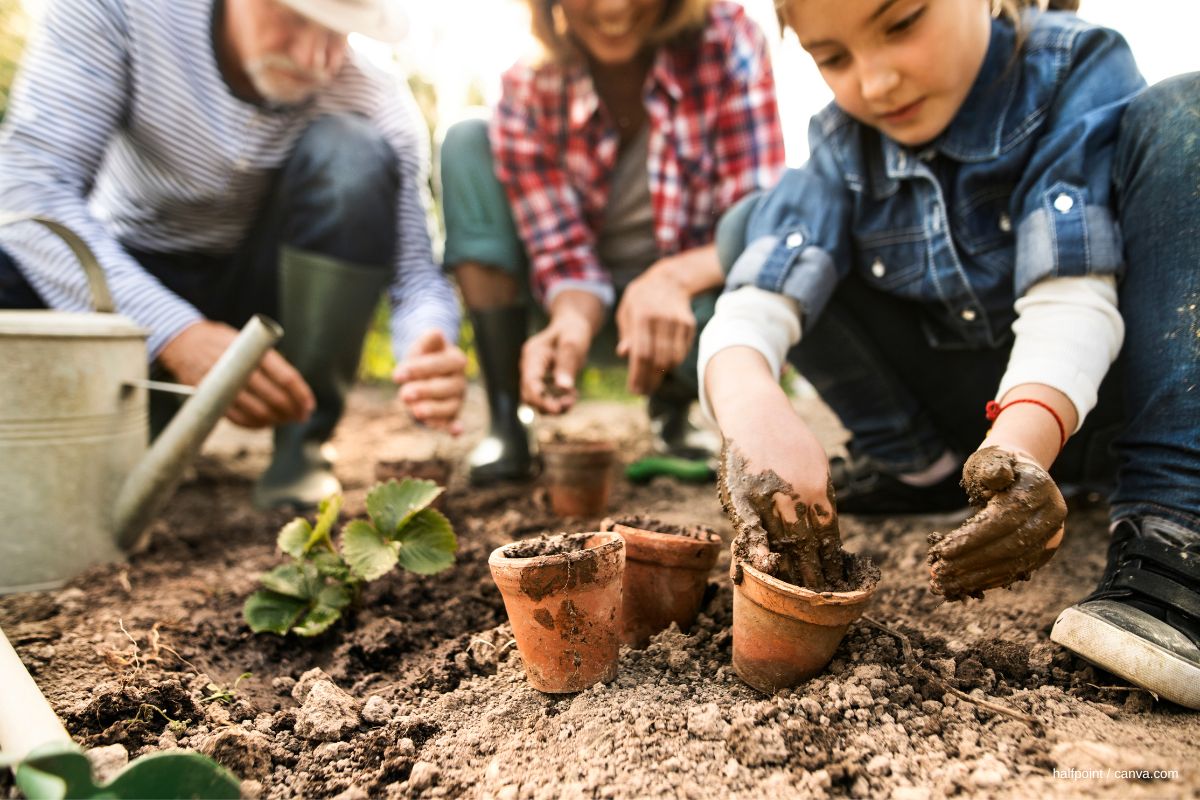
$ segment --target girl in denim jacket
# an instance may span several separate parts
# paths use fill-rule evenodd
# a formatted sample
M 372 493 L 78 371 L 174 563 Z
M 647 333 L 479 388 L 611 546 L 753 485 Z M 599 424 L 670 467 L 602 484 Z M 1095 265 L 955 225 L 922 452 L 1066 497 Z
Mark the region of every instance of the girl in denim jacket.
M 836 509 L 854 512 L 928 511 L 963 506 L 958 474 L 972 502 L 985 508 L 931 548 L 932 589 L 952 600 L 1025 579 L 1051 558 L 1062 538 L 1066 507 L 1056 480 L 1075 487 L 1112 486 L 1113 541 L 1099 590 L 1059 616 L 1051 638 L 1092 662 L 1183 705 L 1200 709 L 1200 246 L 1200 76 L 1184 76 L 1147 89 L 1121 36 L 1061 12 L 1040 12 L 990 0 L 778 0 L 780 16 L 815 60 L 836 100 L 810 124 L 811 159 L 769 192 L 740 205 L 723 221 L 719 238 L 740 245 L 714 318 L 700 340 L 701 398 L 725 435 L 727 465 L 740 458 L 749 472 L 775 471 L 793 490 L 778 496 L 764 524 L 818 532 L 836 524 Z M 832 464 L 777 384 L 786 357 L 806 376 L 851 432 L 850 458 Z M 769 563 L 762 542 L 748 556 Z

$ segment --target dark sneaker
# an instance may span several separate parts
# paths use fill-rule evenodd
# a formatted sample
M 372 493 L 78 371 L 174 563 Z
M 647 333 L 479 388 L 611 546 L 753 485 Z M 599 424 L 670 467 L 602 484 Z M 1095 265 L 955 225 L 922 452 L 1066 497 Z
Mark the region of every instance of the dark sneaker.
M 1115 524 L 1106 570 L 1097 590 L 1084 600 L 1060 613 L 1049 638 L 1087 661 L 1161 697 L 1188 708 L 1200 710 L 1200 543 L 1183 546 L 1177 542 L 1194 540 L 1196 534 L 1160 517 L 1126 518 Z
M 869 457 L 857 456 L 850 459 L 835 457 L 830 460 L 830 470 L 839 513 L 859 514 L 932 513 L 954 511 L 968 506 L 967 496 L 959 483 L 959 470 L 955 471 L 938 483 L 924 487 L 913 486 L 902 481 L 893 473 Z

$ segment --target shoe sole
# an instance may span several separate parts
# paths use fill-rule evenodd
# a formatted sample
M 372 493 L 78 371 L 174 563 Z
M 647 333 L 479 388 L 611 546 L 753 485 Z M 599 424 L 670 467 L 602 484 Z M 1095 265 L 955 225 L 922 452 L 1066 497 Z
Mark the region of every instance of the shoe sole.
M 1061 612 L 1053 627 L 1050 639 L 1091 663 L 1163 698 L 1190 709 L 1200 710 L 1200 666 L 1190 662 L 1107 621 L 1078 610 L 1073 607 Z

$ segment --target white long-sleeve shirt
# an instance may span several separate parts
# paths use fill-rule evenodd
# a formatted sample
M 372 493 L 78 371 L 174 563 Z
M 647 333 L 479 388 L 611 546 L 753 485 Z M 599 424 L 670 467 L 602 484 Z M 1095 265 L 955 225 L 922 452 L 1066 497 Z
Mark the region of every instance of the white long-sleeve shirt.
M 427 212 L 429 149 L 426 127 L 406 86 L 363 64 L 352 52 L 337 78 L 313 102 L 297 108 L 270 109 L 235 98 L 220 74 L 214 49 L 212 23 L 214 0 L 53 0 L 23 62 L 0 135 L 0 212 L 43 215 L 69 227 L 91 247 L 105 271 L 118 310 L 149 331 L 150 357 L 202 314 L 143 269 L 125 248 L 166 253 L 232 253 L 245 236 L 268 190 L 272 172 L 282 166 L 300 135 L 315 118 L 328 113 L 357 113 L 366 117 L 396 150 L 400 172 L 394 277 L 390 286 L 393 348 L 401 359 L 419 334 L 434 327 L 456 340 L 459 314 L 455 293 L 433 259 Z M 90 303 L 83 272 L 65 245 L 41 226 L 27 222 L 0 228 L 0 248 L 12 256 L 31 285 L 52 309 L 85 310 Z
M 1116 283 L 1112 275 L 1048 278 L 1034 285 L 1015 303 L 1014 342 L 1007 368 L 996 394 L 997 401 L 1015 386 L 1030 383 L 1047 385 L 1064 393 L 1074 405 L 1078 420 L 1076 432 L 1096 403 L 1099 386 L 1120 351 L 1124 335 L 1124 325 L 1118 309 Z M 718 351 L 735 346 L 748 346 L 763 355 L 774 375 L 781 372 L 787 353 L 801 338 L 801 315 L 798 303 L 790 297 L 748 285 L 720 297 L 714 316 L 701 334 L 698 367 L 701 405 L 709 419 L 713 416 L 705 388 L 705 373 L 709 361 Z

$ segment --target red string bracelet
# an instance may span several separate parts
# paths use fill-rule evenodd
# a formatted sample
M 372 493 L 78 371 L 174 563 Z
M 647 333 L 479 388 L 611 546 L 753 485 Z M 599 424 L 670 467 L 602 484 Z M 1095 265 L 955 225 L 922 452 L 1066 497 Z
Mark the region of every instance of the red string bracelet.
M 1061 438 L 1060 445 L 1060 453 L 1065 446 L 1068 438 L 1063 421 L 1057 412 L 1048 404 L 1039 400 L 1030 398 L 1019 398 L 1002 405 L 994 401 L 989 401 L 986 406 L 986 416 L 989 421 L 995 421 L 1004 410 L 1018 403 L 1029 403 L 1041 407 L 1052 415 L 1058 426 Z

